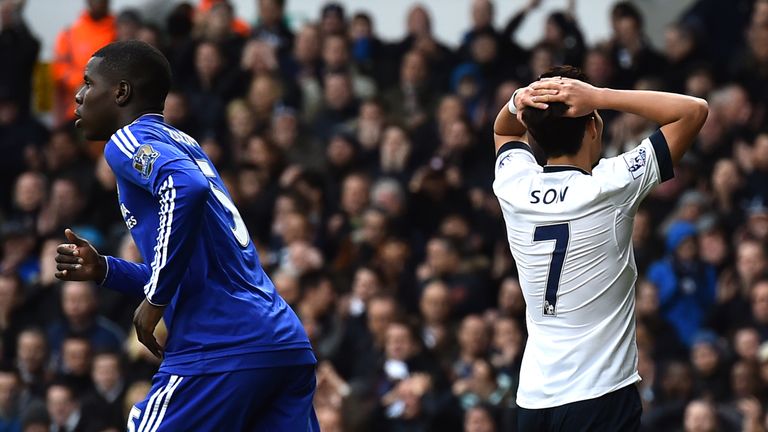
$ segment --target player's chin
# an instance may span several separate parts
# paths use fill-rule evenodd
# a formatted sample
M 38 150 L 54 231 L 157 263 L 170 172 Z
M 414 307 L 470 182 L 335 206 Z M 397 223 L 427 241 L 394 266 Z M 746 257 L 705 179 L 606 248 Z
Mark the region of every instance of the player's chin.
M 92 141 L 96 141 L 105 140 L 109 139 L 110 134 L 101 133 L 90 126 L 89 123 L 82 118 L 78 118 L 75 122 L 75 126 L 82 131 L 83 135 L 86 140 Z

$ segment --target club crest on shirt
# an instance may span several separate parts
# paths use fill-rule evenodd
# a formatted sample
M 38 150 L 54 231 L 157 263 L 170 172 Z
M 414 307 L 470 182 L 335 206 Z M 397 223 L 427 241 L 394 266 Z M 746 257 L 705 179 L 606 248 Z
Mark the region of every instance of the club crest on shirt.
M 133 167 L 141 174 L 143 178 L 148 178 L 152 171 L 155 160 L 160 156 L 160 153 L 155 150 L 148 144 L 144 144 L 139 147 L 133 157 Z
M 642 176 L 644 172 L 647 160 L 647 154 L 645 148 L 639 147 L 627 153 L 623 156 L 629 170 L 634 180 Z

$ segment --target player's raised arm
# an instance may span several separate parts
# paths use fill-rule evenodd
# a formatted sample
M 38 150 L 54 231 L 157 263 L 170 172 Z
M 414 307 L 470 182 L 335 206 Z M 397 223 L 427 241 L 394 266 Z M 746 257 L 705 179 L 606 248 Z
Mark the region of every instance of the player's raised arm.
M 665 92 L 630 90 L 617 90 L 606 88 L 597 88 L 578 80 L 557 77 L 543 79 L 530 86 L 537 90 L 554 90 L 558 94 L 550 95 L 534 95 L 531 100 L 537 103 L 562 102 L 570 106 L 567 115 L 575 117 L 584 115 L 597 109 L 610 109 L 635 114 L 655 122 L 661 126 L 661 130 L 667 142 L 673 163 L 677 163 L 689 148 L 707 118 L 708 106 L 705 100 L 689 96 Z
M 525 137 L 527 129 L 521 119 L 521 113 L 525 106 L 529 106 L 541 109 L 546 109 L 548 105 L 545 103 L 533 101 L 534 96 L 554 95 L 558 92 L 548 89 L 535 89 L 531 86 L 527 86 L 519 89 L 514 92 L 509 102 L 502 107 L 496 118 L 494 125 L 494 132 L 495 152 L 497 153 L 502 145 L 511 141 L 515 141 L 528 142 Z

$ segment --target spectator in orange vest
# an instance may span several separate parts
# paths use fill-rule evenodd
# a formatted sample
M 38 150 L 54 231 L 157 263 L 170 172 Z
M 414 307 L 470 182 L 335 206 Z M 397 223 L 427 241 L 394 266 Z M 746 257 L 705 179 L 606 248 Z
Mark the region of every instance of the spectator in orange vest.
M 75 101 L 74 96 L 78 88 L 82 85 L 83 79 L 82 71 L 94 52 L 116 39 L 116 31 L 115 18 L 109 11 L 109 0 L 87 0 L 87 10 L 69 27 L 60 32 L 56 40 L 53 73 L 56 91 L 55 96 L 54 117 L 57 124 L 62 124 L 74 118 Z

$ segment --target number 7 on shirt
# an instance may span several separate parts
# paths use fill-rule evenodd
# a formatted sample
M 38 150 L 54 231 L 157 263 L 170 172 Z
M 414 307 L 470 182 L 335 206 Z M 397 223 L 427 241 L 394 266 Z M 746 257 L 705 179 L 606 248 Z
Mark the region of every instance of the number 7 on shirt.
M 569 223 L 561 223 L 552 225 L 542 225 L 535 228 L 533 242 L 551 241 L 555 240 L 555 245 L 549 267 L 543 307 L 543 316 L 557 316 L 557 291 L 558 291 L 569 240 Z

